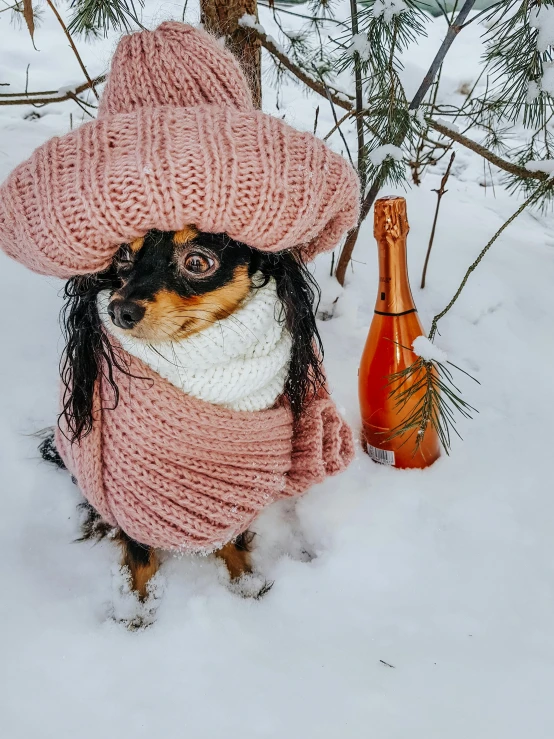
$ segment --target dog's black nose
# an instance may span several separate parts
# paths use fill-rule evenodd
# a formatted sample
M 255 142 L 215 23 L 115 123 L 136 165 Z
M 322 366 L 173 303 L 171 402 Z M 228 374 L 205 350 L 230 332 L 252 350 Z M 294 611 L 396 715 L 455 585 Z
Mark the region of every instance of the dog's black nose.
M 108 313 L 113 323 L 118 327 L 122 329 L 131 329 L 143 318 L 145 311 L 144 307 L 130 300 L 113 300 L 108 307 Z

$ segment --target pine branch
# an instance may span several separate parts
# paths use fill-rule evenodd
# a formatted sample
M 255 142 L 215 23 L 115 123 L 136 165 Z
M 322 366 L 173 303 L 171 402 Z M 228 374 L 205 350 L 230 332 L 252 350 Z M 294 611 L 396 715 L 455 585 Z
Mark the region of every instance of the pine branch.
M 80 85 L 73 90 L 65 92 L 62 94 L 55 90 L 36 92 L 4 93 L 0 93 L 0 106 L 5 105 L 42 105 L 63 102 L 73 99 L 74 97 L 91 88 L 92 85 L 96 86 L 104 82 L 106 78 L 106 74 L 102 74 L 91 80 L 90 83 L 88 81 Z
M 389 376 L 388 385 L 391 389 L 388 397 L 395 401 L 395 409 L 399 412 L 406 408 L 406 415 L 387 435 L 386 442 L 404 436 L 401 447 L 408 443 L 415 436 L 413 454 L 415 455 L 424 439 L 425 433 L 430 426 L 434 429 L 445 452 L 449 454 L 451 443 L 451 431 L 461 438 L 455 424 L 457 413 L 470 420 L 477 410 L 461 397 L 461 392 L 454 382 L 453 375 L 447 365 L 465 374 L 478 383 L 476 379 L 449 361 L 426 360 L 418 356 L 413 363 L 404 369 Z M 413 350 L 400 344 L 405 349 Z
M 436 131 L 478 154 L 489 161 L 500 169 L 520 178 L 524 179 L 547 180 L 548 174 L 540 172 L 532 172 L 498 156 L 483 146 L 456 131 L 430 118 L 425 118 L 428 125 Z M 355 107 L 346 97 L 344 93 L 335 93 L 331 90 L 326 91 L 325 86 L 316 79 L 308 75 L 280 50 L 275 45 L 272 39 L 265 34 L 255 31 L 262 45 L 273 55 L 293 74 L 315 92 L 326 98 L 330 95 L 331 99 L 336 106 L 356 114 Z M 361 221 L 367 216 L 375 198 L 374 188 L 371 188 L 366 197 L 367 202 L 363 202 Z
M 130 32 L 134 24 L 140 28 L 144 28 L 137 15 L 135 0 L 71 0 L 70 7 L 76 10 L 69 24 L 68 29 L 70 33 L 85 34 L 98 34 L 101 30 L 106 36 L 111 27 L 115 30 Z M 145 0 L 137 0 L 138 6 L 142 8 Z

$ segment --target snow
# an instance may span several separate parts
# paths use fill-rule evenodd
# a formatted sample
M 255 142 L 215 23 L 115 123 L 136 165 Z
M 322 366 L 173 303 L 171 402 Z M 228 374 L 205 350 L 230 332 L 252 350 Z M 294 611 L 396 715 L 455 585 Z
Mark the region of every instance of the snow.
M 532 8 L 529 14 L 530 24 L 533 28 L 538 29 L 537 40 L 537 50 L 542 53 L 547 51 L 549 46 L 554 45 L 554 7 L 545 5 L 538 8 Z
M 244 13 L 238 21 L 238 24 L 242 27 L 246 28 L 250 28 L 256 30 L 260 33 L 265 34 L 266 32 L 264 28 L 261 24 L 257 22 L 257 19 L 255 15 L 248 14 Z
M 550 95 L 554 97 L 554 64 L 550 63 L 543 63 L 543 73 L 540 82 L 540 89 L 546 92 Z M 529 87 L 532 84 L 537 84 L 535 83 L 529 83 Z
M 439 117 L 437 117 L 436 122 L 442 126 L 455 132 L 459 132 L 460 131 L 459 126 L 458 126 L 450 120 Z
M 400 471 L 375 464 L 360 451 L 347 472 L 314 488 L 295 506 L 277 505 L 256 523 L 256 568 L 275 585 L 261 601 L 246 599 L 229 590 L 224 571 L 212 558 L 166 557 L 161 570 L 151 628 L 130 633 L 112 617 L 133 618 L 113 542 L 73 543 L 79 533 L 78 492 L 68 477 L 39 461 L 35 433 L 56 421 L 61 281 L 34 275 L 0 254 L 0 327 L 4 360 L 0 365 L 0 462 L 3 506 L 0 527 L 4 556 L 0 608 L 2 671 L 1 734 L 10 739 L 95 739 L 102 737 L 226 739 L 249 733 L 255 738 L 382 739 L 551 739 L 554 733 L 551 688 L 554 678 L 554 500 L 549 449 L 552 432 L 554 341 L 554 232 L 552 215 L 527 210 L 508 227 L 471 277 L 458 302 L 439 324 L 439 343 L 452 362 L 470 372 L 481 384 L 456 376 L 465 398 L 481 412 L 471 421 L 462 418 L 451 454 L 424 471 Z M 451 298 L 470 263 L 521 201 L 505 192 L 494 169 L 495 188 L 482 186 L 483 162 L 457 144 L 457 155 L 441 207 L 425 291 L 418 286 L 445 160 L 427 172 L 420 187 L 405 190 L 410 223 L 409 262 L 413 293 L 425 329 Z M 344 291 L 329 277 L 330 255 L 319 258 L 314 269 L 323 289 L 322 311 L 335 312 L 332 320 L 320 321 L 330 385 L 337 402 L 358 434 L 356 371 L 372 315 L 377 282 L 377 259 L 370 218 L 364 224 Z M 9 13 L 0 13 L 0 81 L 12 83 L 9 91 L 25 90 L 25 66 L 31 61 L 29 90 L 54 90 L 79 76 L 78 65 L 46 6 L 33 51 L 27 31 L 16 32 L 7 25 Z M 65 133 L 88 117 L 71 101 L 40 108 L 38 120 L 23 119 L 34 107 L 0 107 L 0 179 L 47 138 Z M 323 136 L 335 123 L 324 100 L 290 83 L 278 98 L 265 79 L 264 108 L 311 132 L 316 106 L 320 106 L 318 132 Z M 476 22 L 460 32 L 442 70 L 440 103 L 455 98 L 461 80 L 476 79 L 481 30 Z M 403 74 L 408 93 L 415 91 L 445 33 L 442 18 L 429 23 L 429 39 L 409 50 Z M 78 44 L 90 74 L 104 73 L 117 38 Z M 180 16 L 183 4 L 147 2 L 144 25 Z M 264 27 L 278 37 L 271 12 L 259 7 Z M 341 137 L 333 134 L 329 142 L 341 152 Z M 337 18 L 344 18 L 347 3 L 337 3 Z M 350 144 L 356 133 L 342 125 Z M 195 18 L 191 2 L 186 18 Z
M 530 103 L 537 99 L 540 93 L 540 89 L 541 89 L 537 83 L 531 80 L 528 84 L 527 88 L 526 103 Z M 544 81 L 544 75 L 543 77 L 543 83 Z
M 412 346 L 415 354 L 425 360 L 432 360 L 443 363 L 446 363 L 448 359 L 447 353 L 434 344 L 425 336 L 421 335 L 413 341 Z
M 375 0 L 371 12 L 374 17 L 382 17 L 387 24 L 391 23 L 392 19 L 396 16 L 407 11 L 408 7 L 403 0 Z
M 368 157 L 372 164 L 377 167 L 388 157 L 397 161 L 402 161 L 404 155 L 401 148 L 392 144 L 386 144 L 377 147 L 368 154 Z
M 554 160 L 550 159 L 545 160 L 530 160 L 525 163 L 525 167 L 528 171 L 535 172 L 543 172 L 554 176 Z
M 369 59 L 371 52 L 371 46 L 367 34 L 363 33 L 360 33 L 352 36 L 352 42 L 350 46 L 350 50 L 352 54 L 356 52 L 358 53 L 362 61 L 366 61 Z

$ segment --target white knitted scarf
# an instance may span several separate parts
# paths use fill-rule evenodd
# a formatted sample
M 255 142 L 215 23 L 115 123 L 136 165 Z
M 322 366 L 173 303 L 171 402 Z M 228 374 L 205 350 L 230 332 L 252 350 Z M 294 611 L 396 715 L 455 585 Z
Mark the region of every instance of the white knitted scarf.
M 270 408 L 283 392 L 290 359 L 291 343 L 290 335 L 279 320 L 280 308 L 275 282 L 272 278 L 264 287 L 253 289 L 234 313 L 228 317 L 210 324 L 207 328 L 181 341 L 152 343 L 131 337 L 113 324 L 107 312 L 107 307 L 110 301 L 110 291 L 102 291 L 98 297 L 99 314 L 106 330 L 116 338 L 124 350 L 138 358 L 169 382 L 194 397 L 238 411 L 255 411 Z

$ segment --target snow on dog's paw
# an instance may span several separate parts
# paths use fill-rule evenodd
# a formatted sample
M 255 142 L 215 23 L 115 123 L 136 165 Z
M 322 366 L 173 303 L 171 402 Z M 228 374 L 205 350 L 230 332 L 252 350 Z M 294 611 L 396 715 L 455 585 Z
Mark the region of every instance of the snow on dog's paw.
M 125 566 L 114 566 L 112 570 L 112 607 L 110 611 L 110 617 L 115 621 L 124 625 L 128 630 L 136 630 L 146 628 L 154 623 L 156 615 L 165 587 L 165 579 L 158 571 L 147 584 L 148 597 L 141 601 L 136 592 L 131 589 L 131 578 L 129 568 Z
M 243 575 L 239 578 L 230 581 L 228 587 L 231 592 L 244 598 L 250 598 L 259 599 L 265 595 L 272 587 L 274 583 L 271 581 L 267 581 L 260 573 L 251 573 Z

